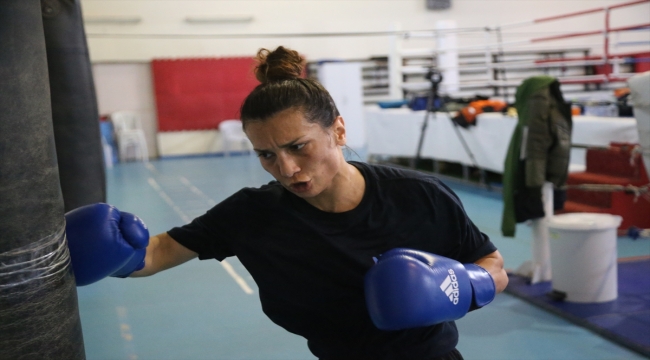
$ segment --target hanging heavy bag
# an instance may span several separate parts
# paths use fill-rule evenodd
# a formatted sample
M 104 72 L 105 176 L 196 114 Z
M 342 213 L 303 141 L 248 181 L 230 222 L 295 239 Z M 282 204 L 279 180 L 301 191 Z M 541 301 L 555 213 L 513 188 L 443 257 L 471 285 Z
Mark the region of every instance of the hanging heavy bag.
M 47 55 L 53 124 L 62 193 L 66 212 L 84 205 L 100 202 L 106 202 L 106 191 L 103 149 L 101 142 L 99 118 L 95 92 L 79 0 L 74 1 L 64 0 L 42 0 L 43 22 Z

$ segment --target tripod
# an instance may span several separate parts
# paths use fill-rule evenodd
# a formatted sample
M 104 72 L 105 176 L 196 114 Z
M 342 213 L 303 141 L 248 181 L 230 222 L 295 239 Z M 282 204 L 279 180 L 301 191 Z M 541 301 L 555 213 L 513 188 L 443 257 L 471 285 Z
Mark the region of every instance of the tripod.
M 430 68 L 426 76 L 426 77 L 431 83 L 431 90 L 430 90 L 426 106 L 426 110 L 424 120 L 422 124 L 421 132 L 418 145 L 415 159 L 414 164 L 414 168 L 417 169 L 420 164 L 421 160 L 421 152 L 425 135 L 426 130 L 428 123 L 429 114 L 433 113 L 435 118 L 436 114 L 435 111 L 439 109 L 435 101 L 439 99 L 438 92 L 438 85 L 442 82 L 443 78 L 442 74 L 438 71 L 433 68 Z
M 428 123 L 429 115 L 432 112 L 436 117 L 436 111 L 441 110 L 446 111 L 444 101 L 440 106 L 435 102 L 439 99 L 438 88 L 443 79 L 443 74 L 431 67 L 425 77 L 431 82 L 431 89 L 428 97 L 425 116 L 423 121 L 415 159 L 413 166 L 416 170 L 421 163 L 421 152 Z M 458 128 L 458 124 L 452 120 L 455 132 L 461 143 L 471 162 L 473 167 L 480 169 L 478 166 L 473 154 L 469 148 L 464 138 Z M 481 168 L 480 173 L 480 183 L 485 185 L 485 173 Z M 466 172 L 466 167 L 463 167 L 464 173 Z M 434 172 L 438 172 L 437 167 Z

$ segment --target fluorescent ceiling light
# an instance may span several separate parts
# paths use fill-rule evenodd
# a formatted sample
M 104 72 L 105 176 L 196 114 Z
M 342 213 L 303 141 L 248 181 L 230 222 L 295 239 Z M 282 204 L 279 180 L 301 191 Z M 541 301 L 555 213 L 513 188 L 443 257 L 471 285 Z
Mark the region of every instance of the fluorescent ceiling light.
M 136 24 L 142 21 L 141 17 L 137 16 L 117 16 L 113 17 L 107 16 L 100 17 L 88 17 L 84 18 L 84 23 L 89 24 Z
M 222 23 L 240 23 L 249 22 L 253 21 L 253 15 L 226 15 L 224 16 L 205 16 L 201 17 L 195 16 L 185 18 L 185 23 L 196 24 Z

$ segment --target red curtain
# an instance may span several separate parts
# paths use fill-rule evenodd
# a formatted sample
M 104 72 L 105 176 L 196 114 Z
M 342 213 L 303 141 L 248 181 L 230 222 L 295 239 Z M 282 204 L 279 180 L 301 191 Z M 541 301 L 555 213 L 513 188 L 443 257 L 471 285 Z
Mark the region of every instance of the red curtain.
M 169 131 L 216 129 L 221 121 L 229 119 L 239 119 L 239 109 L 244 99 L 259 83 L 255 78 L 253 72 L 255 63 L 253 58 L 242 57 L 240 58 L 209 58 L 187 59 L 157 59 L 152 61 L 152 68 L 158 120 L 158 130 L 162 132 Z

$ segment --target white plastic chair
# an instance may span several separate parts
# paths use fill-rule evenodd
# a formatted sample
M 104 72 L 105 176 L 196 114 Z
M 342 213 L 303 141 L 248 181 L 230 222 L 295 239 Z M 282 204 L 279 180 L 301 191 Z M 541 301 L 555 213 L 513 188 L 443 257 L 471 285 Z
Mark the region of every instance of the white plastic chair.
M 241 120 L 225 120 L 220 122 L 218 128 L 221 134 L 222 144 L 222 150 L 227 157 L 231 151 L 246 151 L 246 153 L 250 153 L 252 151 L 253 147 L 243 130 Z
M 133 159 L 147 162 L 149 158 L 147 144 L 145 134 L 141 124 L 139 116 L 136 113 L 127 111 L 119 111 L 111 114 L 110 118 L 113 124 L 119 151 L 119 155 L 120 161 L 127 161 Z

